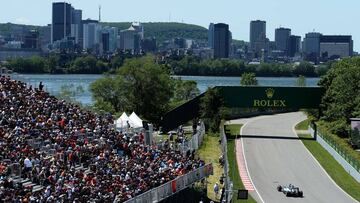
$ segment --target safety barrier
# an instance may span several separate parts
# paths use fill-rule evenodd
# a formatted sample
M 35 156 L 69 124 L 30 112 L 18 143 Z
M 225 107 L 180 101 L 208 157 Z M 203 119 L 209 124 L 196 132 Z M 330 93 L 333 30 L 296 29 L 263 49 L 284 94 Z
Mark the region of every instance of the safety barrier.
M 203 122 L 199 122 L 201 123 L 197 126 L 197 130 L 196 134 L 192 135 L 191 139 L 189 140 L 183 141 L 183 142 L 178 144 L 178 146 L 175 146 L 175 149 L 179 150 L 184 154 L 185 154 L 189 151 L 193 151 L 199 149 L 204 139 L 205 133 L 205 126 Z M 160 142 L 162 143 L 157 143 L 158 148 L 163 149 L 165 148 L 165 142 Z
M 220 129 L 221 145 L 222 155 L 224 166 L 224 182 L 225 192 L 224 194 L 223 201 L 221 202 L 230 203 L 232 198 L 233 185 L 229 175 L 229 165 L 227 153 L 227 140 L 224 128 L 224 125 L 221 125 Z
M 213 168 L 211 163 L 196 169 L 184 175 L 180 176 L 175 179 L 164 184 L 156 188 L 152 189 L 133 198 L 129 200 L 125 201 L 125 203 L 154 203 L 159 202 L 176 193 L 190 186 L 196 182 L 200 181 L 209 176 L 213 174 Z M 115 203 L 122 201 L 117 197 L 114 202 Z
M 354 158 L 347 153 L 346 152 L 332 137 L 318 131 L 317 132 L 317 142 L 323 146 L 335 159 L 351 176 L 359 182 L 360 182 L 360 163 Z M 314 131 L 312 127 L 310 127 L 309 130 L 312 136 L 314 133 Z

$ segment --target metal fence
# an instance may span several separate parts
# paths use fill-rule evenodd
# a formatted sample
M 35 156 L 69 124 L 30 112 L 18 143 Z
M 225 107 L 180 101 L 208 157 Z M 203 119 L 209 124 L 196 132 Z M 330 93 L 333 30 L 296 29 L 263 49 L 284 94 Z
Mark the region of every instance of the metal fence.
M 184 175 L 180 176 L 175 179 L 164 184 L 156 188 L 150 190 L 133 198 L 129 200 L 125 201 L 125 203 L 154 203 L 159 202 L 176 193 L 188 187 L 189 187 L 196 182 L 200 181 L 209 176 L 213 174 L 213 167 L 211 163 L 196 169 Z M 115 203 L 119 202 L 122 200 L 116 198 L 114 202 Z
M 197 128 L 196 134 L 192 135 L 191 139 L 189 140 L 185 140 L 181 143 L 179 143 L 175 144 L 174 149 L 181 151 L 184 155 L 185 154 L 190 151 L 191 152 L 199 149 L 200 145 L 201 146 L 204 139 L 205 133 L 205 126 L 203 122 L 200 122 Z M 160 149 L 164 149 L 167 147 L 171 147 L 169 146 L 165 146 L 166 141 L 159 143 L 157 143 L 157 145 Z
M 224 125 L 222 125 L 220 129 L 221 145 L 222 154 L 224 166 L 224 180 L 225 194 L 222 202 L 230 203 L 232 198 L 233 185 L 229 175 L 229 165 L 227 153 L 227 140 L 224 128 Z
M 323 146 L 335 159 L 345 170 L 359 182 L 360 182 L 360 164 L 358 160 L 351 155 L 350 154 L 346 148 L 338 143 L 333 137 L 321 132 L 317 131 L 317 142 Z M 310 130 L 311 134 L 315 133 L 312 127 L 312 125 L 309 130 Z
M 317 133 L 318 137 L 319 136 L 328 144 L 347 162 L 358 172 L 360 173 L 360 163 L 358 159 L 357 159 L 348 152 L 348 149 L 338 143 L 333 137 L 326 134 L 318 130 Z M 313 132 L 313 128 L 309 129 Z

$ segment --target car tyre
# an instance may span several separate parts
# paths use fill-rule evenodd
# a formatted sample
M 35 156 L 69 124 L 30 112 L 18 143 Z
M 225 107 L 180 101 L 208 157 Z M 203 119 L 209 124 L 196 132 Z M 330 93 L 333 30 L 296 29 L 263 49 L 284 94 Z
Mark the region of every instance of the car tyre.
M 278 186 L 277 187 L 277 191 L 281 192 L 282 190 L 282 186 L 280 185 Z

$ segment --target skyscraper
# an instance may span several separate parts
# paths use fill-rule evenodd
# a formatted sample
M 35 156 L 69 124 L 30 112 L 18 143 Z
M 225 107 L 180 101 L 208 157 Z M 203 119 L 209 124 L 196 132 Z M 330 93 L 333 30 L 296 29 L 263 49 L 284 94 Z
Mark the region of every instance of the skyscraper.
M 100 45 L 101 37 L 101 26 L 96 20 L 95 22 L 91 22 L 84 24 L 83 25 L 83 49 L 89 49 L 96 50 L 96 52 L 99 45 Z
M 214 23 L 210 23 L 208 31 L 208 46 L 213 49 L 214 47 Z
M 114 27 L 106 27 L 102 28 L 102 30 L 103 35 L 105 33 L 109 34 L 108 35 L 108 50 L 106 51 L 110 52 L 114 52 L 116 50 L 117 44 L 118 29 Z M 105 45 L 103 44 L 103 46 L 107 46 Z
M 72 12 L 74 9 L 70 6 L 72 5 L 64 2 L 57 2 L 52 4 L 52 30 L 51 41 L 52 43 L 56 41 L 61 40 L 69 36 L 70 36 L 71 32 L 72 16 Z
M 352 36 L 350 35 L 324 35 L 320 36 L 320 57 L 324 60 L 330 59 L 332 60 L 340 58 L 348 57 L 353 55 L 353 43 Z
M 307 33 L 305 36 L 303 44 L 303 51 L 305 59 L 311 61 L 316 62 L 314 63 L 318 62 L 318 59 L 320 55 L 320 38 L 322 34 L 321 33 L 311 32 L 312 33 Z
M 109 32 L 102 32 L 101 39 L 102 48 L 104 53 L 108 53 L 109 51 L 110 41 L 109 43 L 110 39 L 109 41 L 110 36 Z
M 71 37 L 74 37 L 75 39 L 75 43 L 81 45 L 82 45 L 83 34 L 82 19 L 82 10 L 74 9 L 72 13 L 71 31 Z
M 289 38 L 287 45 L 288 45 L 287 51 L 287 55 L 290 57 L 295 57 L 293 56 L 297 55 L 295 54 L 300 52 L 300 48 L 301 38 L 302 37 L 298 36 L 291 35 Z
M 139 51 L 140 47 L 140 38 L 141 38 L 139 34 L 135 29 L 135 28 L 131 26 L 129 29 L 124 30 L 120 31 L 120 49 L 125 51 L 126 50 L 130 50 L 134 51 L 134 53 Z
M 214 25 L 214 58 L 228 58 L 229 56 L 229 27 L 227 24 L 221 23 L 219 23 Z
M 266 48 L 265 47 L 266 35 L 266 21 L 257 20 L 255 21 L 251 21 L 250 24 L 250 46 L 251 50 L 262 49 Z
M 287 28 L 284 28 L 280 27 L 275 30 L 275 39 L 276 49 L 279 50 L 284 51 L 284 53 L 288 53 L 287 52 L 288 45 L 287 45 L 289 38 L 291 34 L 291 29 Z

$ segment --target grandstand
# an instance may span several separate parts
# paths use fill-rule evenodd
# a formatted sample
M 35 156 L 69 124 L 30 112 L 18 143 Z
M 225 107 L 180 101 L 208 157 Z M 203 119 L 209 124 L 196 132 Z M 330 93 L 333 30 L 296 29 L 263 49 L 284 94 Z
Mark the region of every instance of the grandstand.
M 205 165 L 204 161 L 195 158 L 191 154 L 167 148 L 160 149 L 155 145 L 145 145 L 143 132 L 132 134 L 116 131 L 113 126 L 114 121 L 112 115 L 98 115 L 89 111 L 82 110 L 79 106 L 58 99 L 43 90 L 42 85 L 37 88 L 30 86 L 20 81 L 13 80 L 9 77 L 0 76 L 0 202 L 88 202 L 139 202 L 136 200 L 142 198 L 147 201 L 159 201 L 189 186 L 194 182 L 202 179 L 212 173 L 211 165 Z

